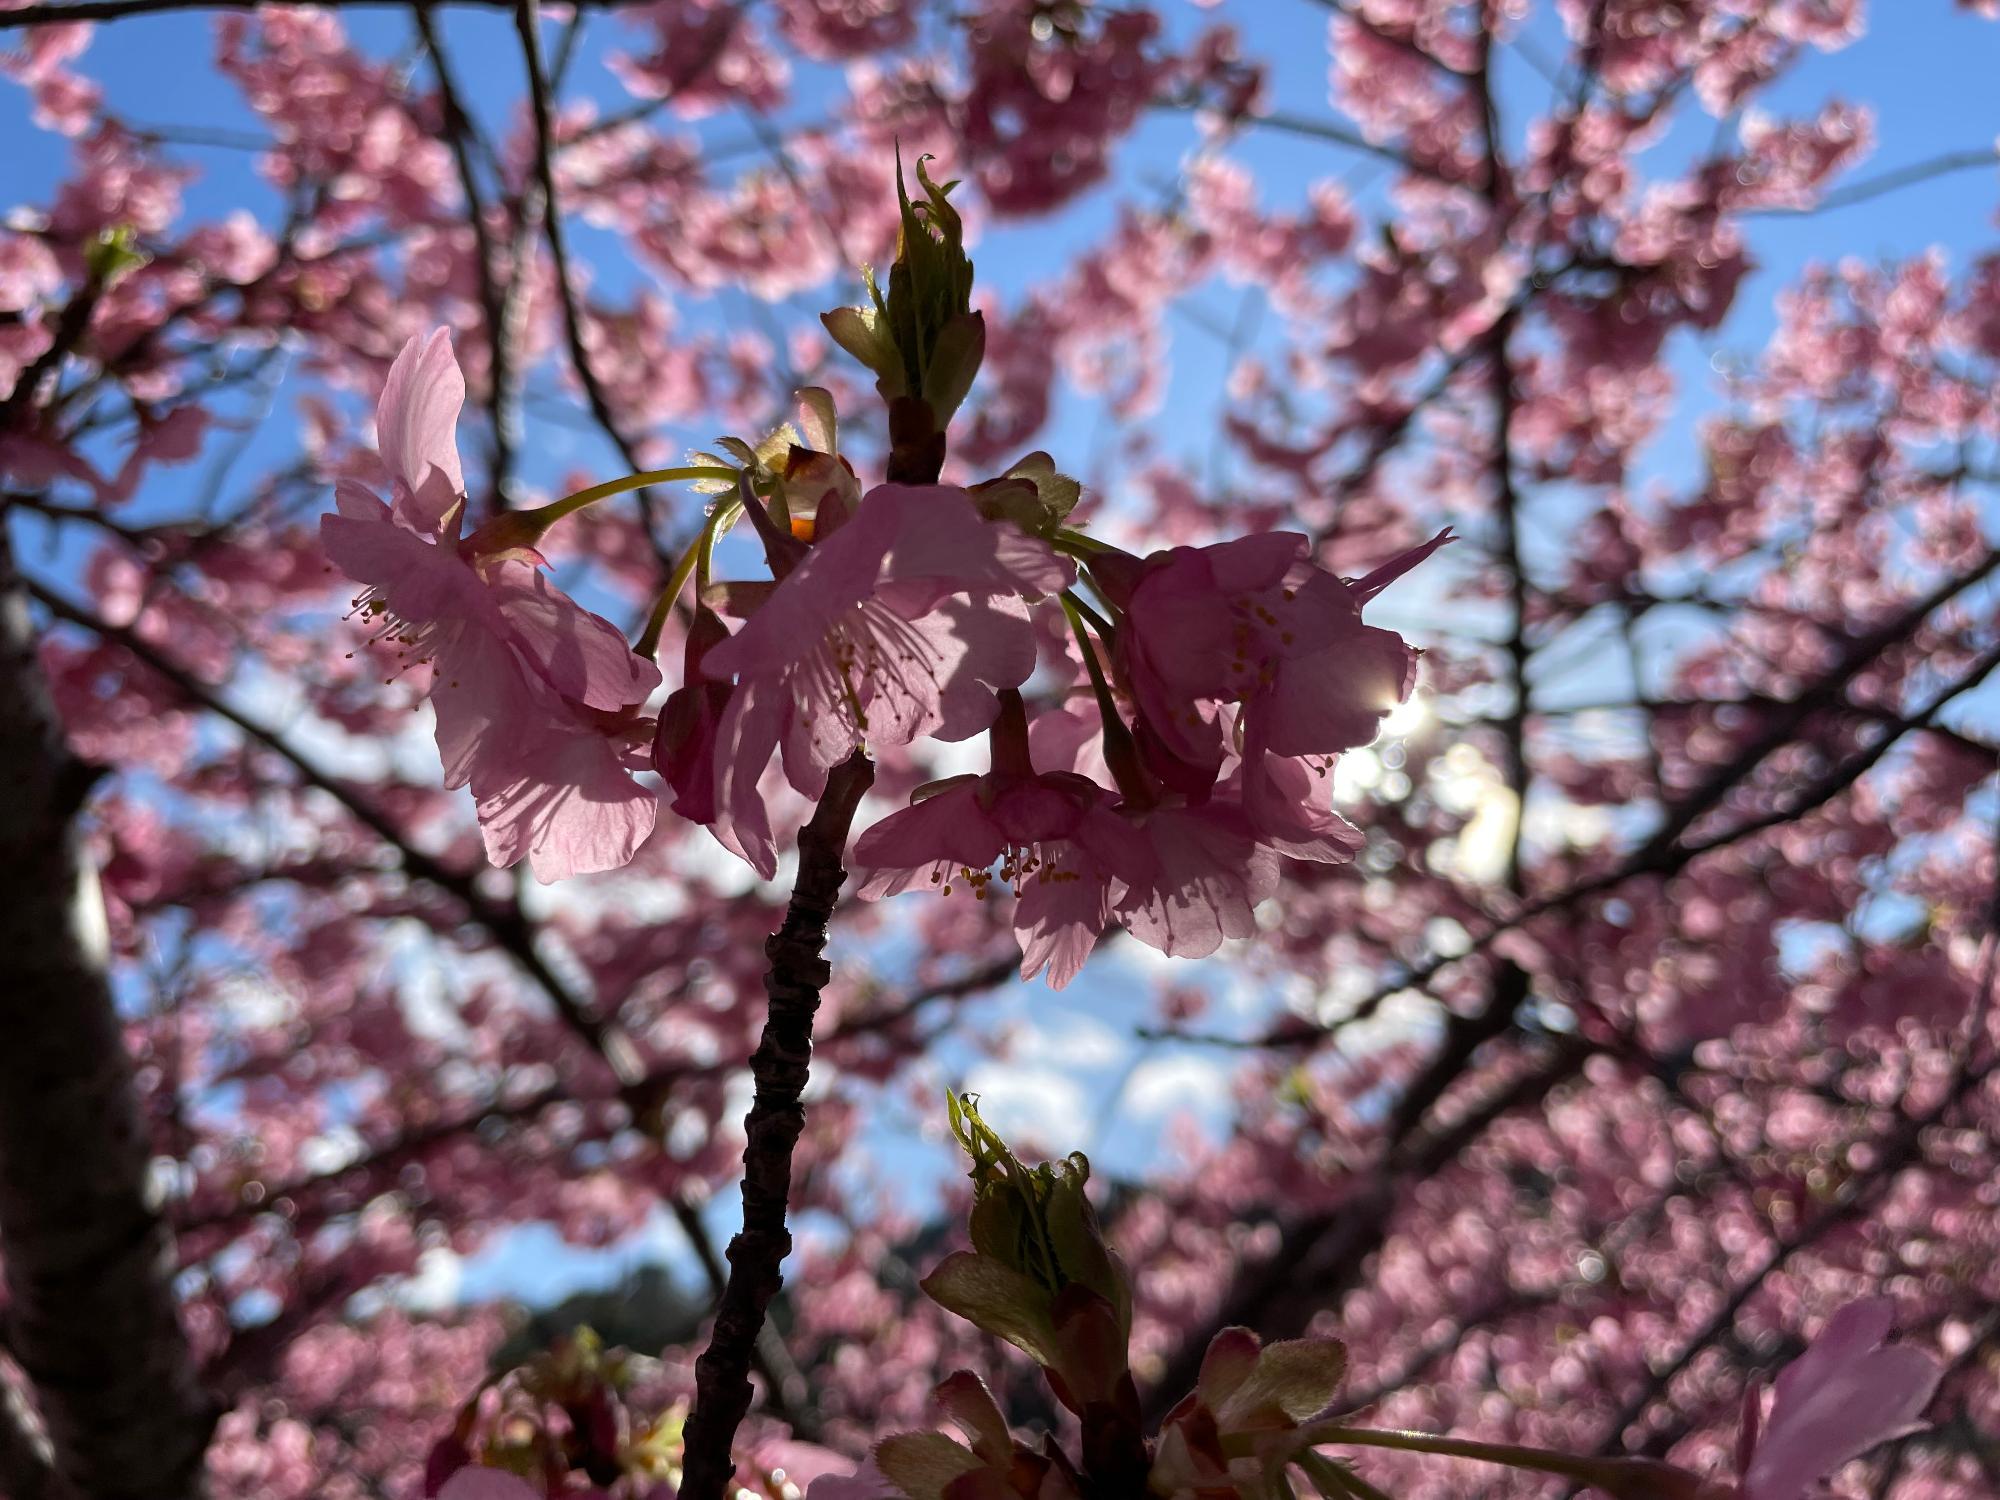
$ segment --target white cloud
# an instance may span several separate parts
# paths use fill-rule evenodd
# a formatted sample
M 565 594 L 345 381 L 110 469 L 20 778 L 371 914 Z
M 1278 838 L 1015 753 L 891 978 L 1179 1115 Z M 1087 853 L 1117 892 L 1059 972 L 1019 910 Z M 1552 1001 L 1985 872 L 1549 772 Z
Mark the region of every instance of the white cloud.
M 1092 1115 L 1087 1091 L 1081 1081 L 1050 1068 L 1023 1066 L 991 1061 L 976 1066 L 967 1081 L 967 1090 L 979 1096 L 979 1110 L 985 1121 L 1015 1146 L 1031 1151 L 1040 1148 L 1063 1151 L 1075 1148 L 1076 1141 L 1062 1138 L 1063 1131 L 1078 1131 L 1087 1125 Z
M 446 1247 L 434 1247 L 421 1252 L 416 1273 L 402 1283 L 396 1294 L 397 1303 L 415 1312 L 436 1313 L 445 1311 L 457 1305 L 463 1278 L 463 1258 Z
M 1065 1071 L 1111 1067 L 1122 1061 L 1129 1051 L 1131 1043 L 1101 1021 L 1079 1014 L 1051 1016 L 1044 1022 L 1029 1023 L 1019 1035 L 1013 1051 L 1023 1063 L 1045 1063 Z
M 1149 1058 L 1134 1069 L 1126 1085 L 1123 1096 L 1126 1114 L 1144 1120 L 1162 1120 L 1188 1111 L 1203 1119 L 1212 1111 L 1228 1109 L 1230 1101 L 1230 1069 L 1215 1059 L 1184 1053 L 1180 1055 Z

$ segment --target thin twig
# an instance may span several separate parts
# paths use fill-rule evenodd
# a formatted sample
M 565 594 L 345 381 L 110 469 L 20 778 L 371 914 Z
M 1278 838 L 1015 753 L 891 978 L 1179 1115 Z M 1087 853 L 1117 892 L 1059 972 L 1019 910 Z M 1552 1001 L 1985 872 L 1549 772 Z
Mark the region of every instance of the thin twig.
M 1356 129 L 1338 121 L 1310 118 L 1283 111 L 1243 114 L 1230 123 L 1242 128 L 1262 128 L 1335 144 L 1390 163 L 1411 174 L 1453 187 L 1466 187 L 1466 183 L 1387 144 L 1373 140 Z M 1167 97 L 1153 100 L 1155 109 L 1189 111 L 1199 107 L 1198 101 Z
M 1832 211 L 1864 203 L 1898 190 L 1948 175 L 2000 166 L 2000 152 L 1989 146 L 1945 153 L 1924 161 L 1889 170 L 1823 194 L 1816 202 L 1797 206 L 1776 205 L 1742 209 L 1741 214 L 1746 217 L 1797 217 Z
M 514 16 L 528 74 L 535 131 L 535 172 L 544 204 L 544 225 L 563 312 L 566 340 L 571 362 L 594 418 L 628 467 L 636 472 L 644 467 L 632 442 L 623 433 L 591 362 L 585 341 L 579 293 L 573 275 L 553 169 L 554 135 L 552 94 L 542 59 L 537 0 L 515 0 Z M 663 568 L 671 568 L 672 560 L 660 544 L 654 521 L 654 506 L 650 491 L 642 488 L 633 492 L 648 536 Z
M 488 340 L 488 406 L 492 454 L 490 479 L 495 509 L 510 508 L 513 473 L 518 451 L 518 414 L 512 405 L 512 352 L 506 304 L 496 263 L 496 249 L 487 221 L 487 206 L 472 159 L 471 146 L 477 132 L 454 77 L 430 6 L 416 2 L 412 7 L 418 32 L 431 58 L 437 78 L 446 141 L 452 154 L 466 202 L 466 218 L 475 240 L 474 269 Z

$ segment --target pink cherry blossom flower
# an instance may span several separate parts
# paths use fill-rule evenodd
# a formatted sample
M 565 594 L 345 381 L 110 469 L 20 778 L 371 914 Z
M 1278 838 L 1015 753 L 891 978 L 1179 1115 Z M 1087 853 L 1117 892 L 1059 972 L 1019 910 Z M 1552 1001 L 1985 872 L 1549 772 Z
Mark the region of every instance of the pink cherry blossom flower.
M 760 869 L 758 852 L 776 849 L 769 814 L 756 785 L 763 768 L 762 761 L 746 776 L 718 753 L 723 720 L 735 695 L 734 683 L 705 676 L 704 659 L 708 651 L 728 637 L 727 628 L 711 610 L 701 606 L 685 640 L 683 685 L 671 692 L 661 710 L 653 753 L 654 765 L 672 791 L 672 810 L 688 821 L 703 824 L 729 850 Z
M 994 769 L 985 775 L 954 777 L 867 831 L 855 846 L 866 900 L 902 892 L 923 878 L 947 896 L 960 885 L 982 900 L 995 877 L 1015 888 L 1014 928 L 1023 948 L 1022 977 L 1046 970 L 1050 987 L 1061 989 L 1073 978 L 1106 928 L 1119 921 L 1134 937 L 1168 956 L 1201 957 L 1213 953 L 1224 939 L 1255 933 L 1254 908 L 1277 889 L 1280 854 L 1332 864 L 1351 859 L 1361 835 L 1327 808 L 1315 808 L 1314 767 L 1270 756 L 1262 776 L 1247 780 L 1238 770 L 1200 801 L 1136 805 L 1119 799 L 1076 767 L 1102 764 L 1094 729 L 1066 709 L 1045 713 L 1029 731 L 1016 693 L 1001 693 L 1002 712 L 992 729 Z M 1059 769 L 1036 772 L 1036 750 Z
M 1240 804 L 1220 799 L 1199 805 L 1156 807 L 1139 816 L 1152 857 L 1141 865 L 1113 906 L 1131 936 L 1171 957 L 1204 957 L 1215 952 L 1225 938 L 1243 938 L 1255 934 L 1254 907 L 1276 892 L 1280 867 L 1276 851 L 1258 842 Z
M 955 880 L 982 898 L 996 871 L 1002 882 L 1020 882 L 1048 867 L 1059 857 L 1052 850 L 1075 839 L 1096 814 L 1110 817 L 1100 805 L 1105 789 L 1069 773 L 1023 774 L 996 771 L 985 775 L 964 775 L 941 782 L 909 807 L 878 822 L 856 844 L 856 859 L 872 872 L 860 894 L 869 899 L 900 893 L 925 876 L 948 893 Z
M 472 773 L 471 784 L 487 854 L 494 864 L 507 868 L 526 856 L 537 879 L 547 884 L 573 875 L 615 869 L 628 863 L 653 830 L 657 817 L 657 794 L 633 780 L 633 772 L 648 769 L 653 724 L 630 714 L 609 714 L 564 700 L 557 703 L 538 691 L 545 711 L 525 719 L 508 754 L 490 757 Z
M 1066 986 L 1109 926 L 1120 922 L 1131 935 L 1168 956 L 1207 957 L 1226 939 L 1255 934 L 1254 908 L 1277 890 L 1280 855 L 1326 863 L 1350 860 L 1362 836 L 1326 805 L 1325 777 L 1308 761 L 1267 756 L 1255 777 L 1240 767 L 1198 800 L 1122 801 L 1081 770 L 1104 770 L 1099 733 L 1091 722 L 1064 709 L 1051 710 L 1026 727 L 1017 694 L 1006 692 L 992 733 L 994 769 L 984 776 L 952 777 L 908 809 L 882 820 L 856 843 L 856 862 L 868 871 L 860 893 L 867 900 L 900 893 L 924 877 L 945 895 L 960 885 L 983 899 L 995 875 L 1015 888 L 1014 928 L 1023 950 L 1022 977 L 1045 971 L 1051 988 Z M 1037 758 L 1057 769 L 1036 772 Z
M 1021 696 L 1010 689 L 999 694 L 1000 712 L 991 732 L 993 767 L 987 775 L 953 777 L 865 832 L 855 846 L 855 863 L 866 872 L 859 894 L 866 900 L 900 893 L 922 878 L 946 896 L 958 885 L 983 900 L 995 875 L 1017 891 L 1014 924 L 1023 949 L 1022 976 L 1027 979 L 1046 968 L 1050 987 L 1061 989 L 1075 976 L 1112 916 L 1112 902 L 1151 865 L 1146 839 L 1111 809 L 1112 794 L 1089 778 L 1068 769 L 1036 773 Z
M 1167 786 L 1150 806 L 1121 801 L 1116 810 L 1146 842 L 1145 856 L 1121 866 L 1121 888 L 1112 895 L 1107 915 L 1118 918 L 1132 936 L 1170 956 L 1203 957 L 1213 953 L 1224 939 L 1255 934 L 1254 908 L 1276 891 L 1281 856 L 1335 865 L 1350 860 L 1363 842 L 1360 832 L 1332 811 L 1327 761 L 1308 757 L 1281 757 L 1261 752 L 1234 766 L 1214 785 L 1199 777 L 1192 797 Z M 1045 713 L 1036 723 L 1034 741 L 1046 757 L 1085 765 L 1099 756 L 1095 734 L 1079 732 L 1075 715 Z
M 1747 1401 L 1740 1443 L 1742 1481 L 1739 1500 L 1804 1500 L 1819 1480 L 1882 1443 L 1914 1431 L 1941 1378 L 1942 1368 L 1932 1355 L 1910 1346 L 1884 1344 L 1893 1324 L 1894 1304 L 1884 1297 L 1850 1302 L 1835 1312 L 1804 1353 L 1777 1375 L 1769 1418 L 1759 1434 L 1756 1390 Z
M 414 337 L 407 341 L 391 368 L 378 401 L 377 436 L 379 454 L 394 483 L 397 515 L 414 529 L 440 534 L 448 514 L 461 502 L 465 488 L 454 435 L 466 388 L 453 354 L 449 331 L 440 327 L 421 343 Z
M 757 807 L 757 781 L 776 748 L 791 786 L 809 798 L 822 793 L 828 770 L 865 742 L 894 747 L 927 736 L 962 740 L 993 722 L 996 690 L 1018 686 L 1035 667 L 1034 635 L 1018 596 L 1047 594 L 1068 585 L 1072 571 L 1046 544 L 1003 522 L 987 523 L 959 488 L 887 485 L 870 492 L 848 520 L 820 516 L 814 543 L 774 586 L 759 586 L 755 611 L 733 637 L 706 652 L 702 669 L 713 679 L 737 679 L 712 751 L 719 810 L 741 833 L 745 858 L 767 878 L 775 871 L 775 847 L 757 829 L 769 826 Z
M 1265 752 L 1244 761 L 1222 790 L 1239 794 L 1247 823 L 1258 842 L 1290 858 L 1313 863 L 1338 864 L 1351 860 L 1364 841 L 1361 832 L 1331 809 L 1331 761 L 1324 757 L 1282 757 Z
M 1228 749 L 1223 707 L 1231 703 L 1243 706 L 1237 729 L 1249 760 L 1265 750 L 1282 757 L 1329 756 L 1372 740 L 1383 717 L 1409 694 L 1417 655 L 1395 632 L 1362 624 L 1360 607 L 1379 589 L 1450 538 L 1447 532 L 1353 584 L 1336 577 L 1310 562 L 1310 540 L 1296 533 L 1271 532 L 1203 548 L 1176 548 L 1147 559 L 1131 587 L 1118 649 L 1120 671 L 1144 719 L 1170 753 L 1191 765 L 1217 767 Z
M 545 560 L 501 525 L 462 539 L 463 481 L 453 433 L 465 390 L 444 330 L 405 345 L 391 370 L 378 409 L 379 444 L 394 487 L 391 505 L 351 480 L 336 485 L 337 514 L 321 518 L 322 542 L 333 562 L 364 586 L 355 606 L 398 646 L 404 664 L 428 664 L 446 787 L 471 785 L 489 857 L 503 866 L 528 856 L 538 879 L 548 881 L 625 864 L 654 825 L 654 796 L 631 779 L 637 710 L 660 680 L 657 667 L 633 654 L 616 628 L 553 587 L 540 570 Z
M 1111 918 L 1113 898 L 1124 889 L 1124 875 L 1144 868 L 1149 857 L 1144 840 L 1109 808 L 1109 793 L 1085 778 L 1066 772 L 1040 774 L 998 771 L 952 779 L 933 794 L 875 824 L 856 844 L 855 861 L 870 872 L 859 893 L 867 900 L 897 894 L 923 877 L 947 896 L 960 883 L 982 900 L 995 874 L 1018 892 L 1014 923 L 1023 948 L 1022 978 L 1046 969 L 1049 986 L 1060 990 L 1072 979 Z

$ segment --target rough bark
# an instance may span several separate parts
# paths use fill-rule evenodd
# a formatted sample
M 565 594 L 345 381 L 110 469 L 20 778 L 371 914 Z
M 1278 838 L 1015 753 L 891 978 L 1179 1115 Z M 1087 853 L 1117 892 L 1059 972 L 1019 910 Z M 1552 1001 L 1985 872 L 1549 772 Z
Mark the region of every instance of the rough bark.
M 52 1448 L 55 1492 L 102 1500 L 168 1500 L 196 1496 L 213 1413 L 197 1382 L 170 1288 L 171 1239 L 146 1190 L 148 1150 L 107 969 L 107 941 L 96 873 L 83 855 L 76 819 L 93 772 L 66 750 L 42 678 L 26 601 L 0 528 L 0 956 L 0 1259 L 5 1265 L 7 1346 L 31 1380 Z
M 723 1500 L 733 1474 L 732 1439 L 751 1403 L 750 1370 L 767 1309 L 780 1287 L 782 1263 L 792 1248 L 786 1216 L 792 1173 L 792 1155 L 805 1121 L 801 1097 L 809 1075 L 813 1024 L 830 969 L 822 956 L 829 922 L 845 876 L 843 857 L 852 816 L 873 779 L 873 764 L 858 750 L 831 773 L 824 796 L 800 837 L 799 870 L 784 922 L 766 943 L 768 1011 L 759 1046 L 750 1061 L 756 1090 L 746 1122 L 743 1226 L 726 1251 L 730 1269 L 709 1341 L 696 1366 L 696 1395 L 686 1432 L 681 1500 Z
M 0 1389 L 0 1494 L 11 1500 L 59 1500 L 48 1442 L 33 1414 L 27 1410 L 23 1392 L 10 1385 Z

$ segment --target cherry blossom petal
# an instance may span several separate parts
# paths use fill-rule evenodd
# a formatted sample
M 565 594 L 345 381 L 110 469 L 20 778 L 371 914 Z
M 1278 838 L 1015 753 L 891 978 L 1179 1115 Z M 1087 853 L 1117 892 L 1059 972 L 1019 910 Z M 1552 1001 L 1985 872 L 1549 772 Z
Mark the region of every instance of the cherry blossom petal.
M 383 461 L 397 485 L 396 511 L 403 521 L 435 535 L 442 531 L 445 517 L 463 493 L 464 485 L 456 443 L 456 425 L 464 402 L 465 384 L 453 354 L 449 330 L 440 327 L 426 339 L 411 338 L 400 351 L 385 382 L 377 410 L 378 445 Z
M 525 563 L 507 561 L 489 574 L 489 590 L 516 643 L 548 683 L 566 698 L 606 711 L 641 705 L 662 680 L 656 665 L 636 655 L 616 625 L 584 608 L 550 584 L 545 575 Z
M 1801 1500 L 1819 1480 L 1880 1444 L 1913 1431 L 1943 1374 L 1937 1359 L 1917 1348 L 1883 1344 L 1893 1325 L 1894 1304 L 1884 1297 L 1849 1302 L 1833 1314 L 1811 1346 L 1777 1376 L 1770 1415 L 1744 1478 L 1743 1500 Z
M 596 726 L 578 720 L 567 725 L 544 723 L 498 770 L 483 762 L 472 779 L 487 856 L 496 866 L 507 867 L 526 857 L 537 880 L 546 884 L 577 875 L 616 869 L 628 864 L 655 827 L 658 795 L 634 781 L 615 744 Z

